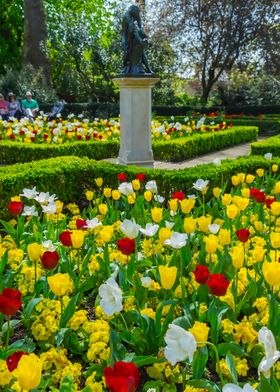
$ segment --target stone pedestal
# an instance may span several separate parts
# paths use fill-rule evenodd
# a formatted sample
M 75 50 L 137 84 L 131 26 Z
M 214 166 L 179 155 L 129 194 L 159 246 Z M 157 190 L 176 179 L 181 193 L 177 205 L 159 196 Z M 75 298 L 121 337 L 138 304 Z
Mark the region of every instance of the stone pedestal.
M 112 80 L 120 86 L 120 126 L 121 132 L 120 141 L 119 164 L 130 165 L 135 165 L 143 167 L 152 168 L 154 163 L 151 140 L 152 101 L 152 89 L 159 80 L 158 78 L 141 76 L 142 77 L 120 77 Z

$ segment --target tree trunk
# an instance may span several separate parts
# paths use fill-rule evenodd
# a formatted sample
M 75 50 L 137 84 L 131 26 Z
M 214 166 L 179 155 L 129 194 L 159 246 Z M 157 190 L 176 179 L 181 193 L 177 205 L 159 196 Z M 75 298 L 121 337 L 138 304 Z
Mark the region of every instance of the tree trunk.
M 25 64 L 31 64 L 34 68 L 38 69 L 42 69 L 44 75 L 47 83 L 50 83 L 50 64 L 49 59 L 44 49 L 47 39 L 47 29 L 44 5 L 43 0 L 24 0 L 24 51 L 23 56 Z

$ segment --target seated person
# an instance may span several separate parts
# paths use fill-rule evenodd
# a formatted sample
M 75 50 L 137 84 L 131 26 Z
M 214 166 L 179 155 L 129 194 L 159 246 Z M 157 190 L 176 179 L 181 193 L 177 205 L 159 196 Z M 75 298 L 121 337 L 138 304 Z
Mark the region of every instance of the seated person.
M 7 120 L 8 118 L 8 105 L 4 98 L 4 97 L 1 93 L 0 95 L 0 117 L 1 115 L 2 119 Z
M 17 100 L 15 96 L 11 91 L 8 95 L 8 109 L 9 115 L 10 117 L 14 117 L 18 119 L 21 117 L 22 113 L 21 106 L 19 100 Z
M 29 118 L 35 118 L 39 110 L 39 106 L 36 100 L 32 99 L 32 95 L 31 92 L 28 91 L 26 94 L 26 99 L 22 100 L 22 107 L 24 115 L 25 115 Z

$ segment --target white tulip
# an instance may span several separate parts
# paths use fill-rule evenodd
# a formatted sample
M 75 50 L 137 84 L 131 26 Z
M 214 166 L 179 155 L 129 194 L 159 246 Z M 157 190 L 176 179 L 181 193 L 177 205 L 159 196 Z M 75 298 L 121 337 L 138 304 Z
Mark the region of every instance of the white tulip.
M 106 315 L 111 316 L 116 312 L 120 312 L 123 308 L 122 303 L 122 291 L 115 280 L 111 277 L 105 283 L 100 286 L 98 291 L 99 295 L 101 298 L 100 305 L 102 309 Z
M 142 277 L 141 280 L 142 286 L 146 288 L 149 288 L 150 287 L 152 283 L 152 279 L 149 277 Z
M 56 212 L 57 207 L 55 202 L 53 202 L 49 203 L 49 204 L 45 206 L 44 204 L 42 207 L 42 212 L 50 214 L 55 214 Z
M 265 159 L 270 161 L 271 159 L 272 161 L 272 153 L 268 153 L 264 154 L 264 157 Z
M 165 358 L 174 366 L 178 362 L 186 360 L 188 358 L 190 362 L 192 362 L 194 354 L 197 349 L 197 344 L 195 339 L 193 335 L 189 332 L 179 326 L 170 323 L 167 332 L 164 339 L 167 345 L 164 350 Z
M 173 222 L 165 221 L 165 226 L 171 229 L 174 227 L 175 223 Z
M 133 221 L 126 219 L 121 223 L 120 229 L 127 237 L 131 238 L 135 238 L 138 236 L 139 230 L 142 227 Z
M 213 234 L 217 234 L 218 233 L 220 229 L 220 225 L 216 224 L 212 224 L 208 225 L 208 227 L 209 231 Z
M 204 191 L 206 188 L 209 182 L 208 180 L 199 179 L 194 183 L 193 184 L 193 188 L 199 191 Z
M 146 225 L 145 229 L 141 228 L 140 227 L 140 232 L 149 237 L 150 237 L 154 236 L 157 232 L 159 228 L 159 227 L 160 226 L 155 224 L 150 223 L 146 224 Z
M 99 222 L 98 218 L 94 218 L 90 220 L 86 220 L 86 222 L 87 228 L 92 229 L 93 229 L 103 224 L 100 222 Z
M 43 248 L 47 251 L 52 251 L 56 250 L 56 247 L 51 240 L 45 240 L 47 241 L 43 241 L 42 244 Z
M 171 239 L 165 240 L 164 244 L 168 245 L 175 249 L 179 249 L 185 246 L 186 245 L 186 241 L 188 237 L 188 235 L 186 234 L 182 234 L 177 232 L 173 232 L 170 238 Z
M 256 392 L 256 390 L 252 387 L 248 383 L 243 386 L 243 388 L 240 387 L 234 384 L 230 383 L 223 386 L 222 392 Z
M 147 182 L 145 186 L 145 189 L 153 193 L 157 193 L 158 189 L 157 191 L 157 186 L 156 181 L 152 180 L 148 182 Z
M 134 191 L 133 187 L 131 183 L 124 182 L 119 185 L 118 190 L 123 194 L 127 196 L 128 196 L 134 193 Z
M 154 200 L 161 204 L 164 202 L 165 198 L 164 197 L 159 195 L 155 195 L 154 198 Z
M 22 216 L 38 216 L 38 212 L 36 211 L 35 206 L 30 206 L 32 207 L 25 206 L 23 211 Z
M 259 331 L 258 335 L 258 339 L 259 343 L 264 345 L 265 352 L 265 356 L 260 363 L 258 369 L 258 374 L 263 373 L 266 378 L 270 378 L 270 370 L 278 360 L 280 357 L 280 353 L 277 349 L 275 339 L 272 332 L 266 327 L 262 327 Z
M 22 196 L 23 196 L 29 199 L 36 199 L 34 198 L 38 195 L 38 191 L 37 193 L 36 187 L 31 188 L 33 189 L 24 188 L 23 191 L 23 193 L 19 195 Z

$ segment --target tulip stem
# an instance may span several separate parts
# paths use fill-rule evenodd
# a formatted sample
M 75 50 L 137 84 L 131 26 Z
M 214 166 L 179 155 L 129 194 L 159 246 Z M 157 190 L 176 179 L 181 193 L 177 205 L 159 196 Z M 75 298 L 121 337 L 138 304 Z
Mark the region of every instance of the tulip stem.
M 10 317 L 8 317 L 7 320 L 7 333 L 6 340 L 5 351 L 7 351 L 9 343 L 10 337 Z
M 217 370 L 217 372 L 221 381 L 222 386 L 225 384 L 220 365 L 220 360 L 218 351 L 216 347 L 213 343 L 209 342 L 196 342 L 200 345 L 207 345 L 212 348 L 213 351 L 215 355 Z
M 37 262 L 35 259 L 34 264 L 35 262 L 34 267 L 34 294 L 35 292 L 37 296 L 36 284 L 37 280 Z
M 63 298 L 61 295 L 60 300 L 61 313 L 60 318 L 60 327 L 62 323 L 63 311 Z

